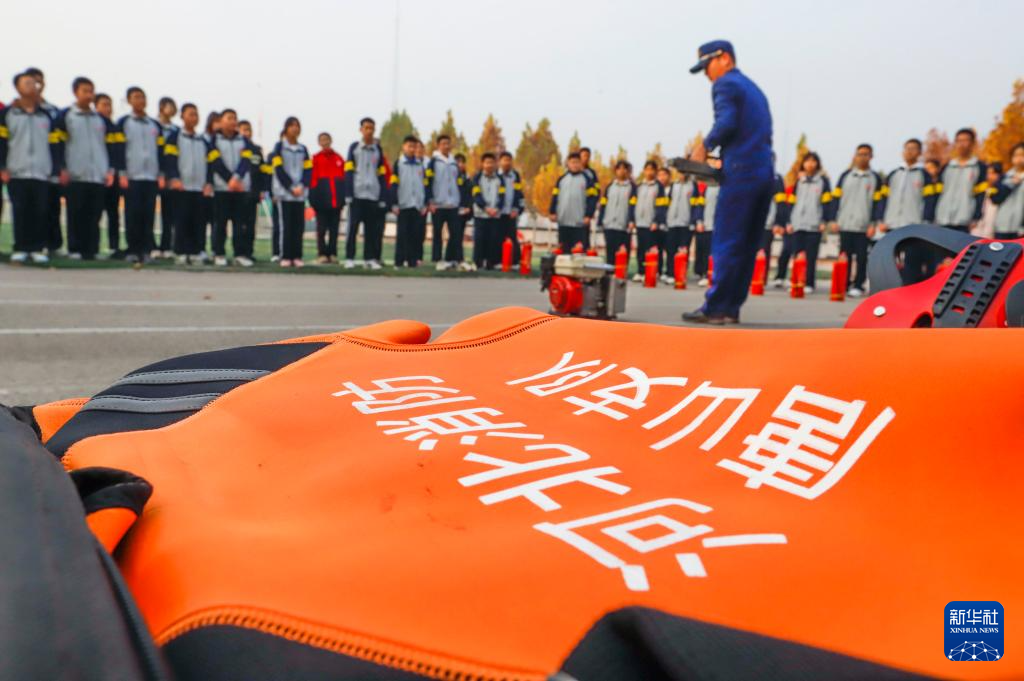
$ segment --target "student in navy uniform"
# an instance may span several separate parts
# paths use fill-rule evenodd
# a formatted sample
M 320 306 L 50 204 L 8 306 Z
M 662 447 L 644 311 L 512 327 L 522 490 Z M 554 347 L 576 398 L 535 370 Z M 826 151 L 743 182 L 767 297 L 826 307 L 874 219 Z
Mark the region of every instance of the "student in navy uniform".
M 585 232 L 588 230 L 597 201 L 597 191 L 588 175 L 583 172 L 581 159 L 579 152 L 572 152 L 567 159 L 567 171 L 561 175 L 552 191 L 552 197 L 549 209 L 549 218 L 558 225 L 559 243 L 562 253 L 568 253 L 578 244 L 582 244 Z
M 173 250 L 178 264 L 201 264 L 200 253 L 205 249 L 206 227 L 204 220 L 202 203 L 204 196 L 213 196 L 212 168 L 208 160 L 212 148 L 205 137 L 197 128 L 200 113 L 193 103 L 184 103 L 181 108 L 183 127 L 171 131 L 170 137 L 166 138 L 163 152 L 164 170 L 169 192 L 175 193 L 172 205 L 175 209 Z
M 88 78 L 78 77 L 73 81 L 72 88 L 76 103 L 59 114 L 56 126 L 62 136 L 64 168 L 61 172 L 61 184 L 66 186 L 67 204 L 67 239 L 70 258 L 92 260 L 100 249 L 99 221 L 104 208 L 107 190 L 114 182 L 115 153 L 119 146 L 116 128 L 110 120 L 93 109 L 94 85 Z
M 473 182 L 467 172 L 467 163 L 465 155 L 457 152 L 455 159 L 459 169 L 458 182 L 460 193 L 460 199 L 455 231 L 450 236 L 446 247 L 445 258 L 449 263 L 454 263 L 460 270 L 469 270 L 475 267 L 474 263 L 466 261 L 464 253 L 464 238 L 466 226 L 473 217 L 474 198 L 473 193 Z
M 171 257 L 174 239 L 174 221 L 176 214 L 176 208 L 172 205 L 177 193 L 168 191 L 165 180 L 165 187 L 159 192 L 161 223 L 161 235 L 156 249 L 152 255 L 167 258 Z M 172 133 L 180 131 L 180 127 L 173 123 L 172 119 L 178 112 L 177 104 L 173 98 L 166 96 L 160 98 L 158 105 L 158 115 L 157 119 L 161 126 L 165 143 Z
M 481 169 L 473 179 L 472 193 L 474 201 L 474 238 L 473 249 L 475 268 L 480 269 L 492 269 L 500 265 L 500 239 L 501 229 L 500 212 L 505 190 L 503 182 L 496 171 L 497 159 L 493 153 L 487 152 L 481 156 Z
M 1024 182 L 1024 143 L 1018 143 L 1011 150 L 1011 166 L 1000 178 L 991 195 L 991 201 L 998 206 L 994 223 L 994 235 L 996 239 L 1010 240 L 1019 238 L 1024 224 L 1024 190 L 1022 186 Z
M 703 72 L 711 82 L 715 117 L 714 127 L 692 153 L 692 158 L 697 161 L 706 160 L 708 149 L 721 148 L 722 168 L 717 216 L 713 223 L 712 255 L 715 261 L 713 281 L 705 296 L 705 303 L 700 309 L 683 315 L 684 321 L 714 324 L 738 323 L 740 310 L 748 295 L 761 234 L 767 218 L 773 190 L 772 141 L 772 121 L 767 99 L 757 85 L 737 68 L 734 48 L 728 41 L 718 40 L 700 46 L 698 63 L 691 68 L 691 73 Z
M 697 182 L 682 174 L 673 182 L 672 172 L 669 168 L 665 167 L 658 170 L 658 180 L 667 188 L 666 192 L 669 203 L 666 214 L 665 263 L 663 282 L 669 284 L 674 283 L 674 260 L 677 250 L 681 248 L 690 249 L 693 228 L 701 218 L 701 197 Z
M 614 265 L 616 255 L 621 246 L 625 246 L 627 254 L 627 264 L 631 245 L 631 236 L 636 230 L 635 216 L 636 196 L 636 185 L 630 176 L 630 167 L 626 161 L 620 160 L 615 163 L 614 171 L 615 177 L 606 187 L 600 200 L 598 214 L 598 226 L 603 231 L 607 264 Z
M 270 163 L 274 170 L 273 183 L 273 196 L 278 204 L 282 222 L 280 252 L 281 256 L 280 267 L 304 267 L 303 254 L 303 237 L 305 225 L 305 205 L 312 174 L 312 162 L 307 148 L 298 142 L 298 138 L 301 133 L 301 125 L 297 117 L 289 117 L 285 122 L 282 132 L 283 139 L 275 146 L 270 158 Z
M 816 286 L 816 269 L 821 240 L 827 223 L 834 219 L 834 205 L 831 192 L 831 184 L 822 169 L 820 159 L 814 151 L 806 153 L 801 163 L 801 169 L 794 191 L 795 198 L 786 231 L 794 235 L 793 247 L 795 253 L 805 252 L 806 260 L 806 281 L 805 292 L 813 293 Z M 780 275 L 785 276 L 784 266 L 780 264 Z
M 211 260 L 206 248 L 207 234 L 213 235 L 215 220 L 214 197 L 212 191 L 208 196 L 204 194 L 201 200 L 203 223 L 203 246 L 198 259 L 204 263 Z M 220 129 L 220 112 L 212 111 L 207 114 L 204 129 L 203 136 L 211 150 L 215 138 Z M 276 232 L 272 241 L 276 242 Z
M 55 129 L 53 118 L 40 107 L 40 91 L 36 79 L 28 73 L 20 73 L 12 80 L 19 97 L 8 107 L 0 110 L 0 182 L 7 185 L 12 204 L 14 240 L 11 262 L 24 262 L 30 258 L 35 263 L 46 263 L 50 260 L 45 253 L 49 236 L 50 180 L 55 168 L 60 168 L 60 133 Z
M 120 210 L 121 192 L 118 180 L 117 166 L 122 164 L 115 164 L 113 183 L 104 190 L 103 212 L 106 216 L 107 228 L 107 245 L 111 252 L 109 256 L 112 259 L 122 259 L 126 254 L 120 247 Z M 95 108 L 97 112 L 108 120 L 113 121 L 112 99 L 108 94 L 100 93 L 95 95 Z M 122 150 L 120 133 L 117 129 L 116 124 L 112 124 L 112 139 L 118 150 Z
M 119 160 L 123 160 L 124 167 L 119 183 L 125 194 L 125 221 L 127 241 L 127 260 L 134 262 L 149 260 L 149 254 L 154 248 L 154 223 L 157 192 L 164 187 L 164 178 L 160 171 L 160 161 L 164 140 L 160 123 L 146 114 L 146 94 L 140 87 L 134 86 L 127 89 L 127 99 L 133 112 L 122 117 L 117 125 L 122 148 L 119 152 Z
M 231 222 L 231 237 L 235 264 L 250 268 L 253 264 L 254 225 L 250 224 L 250 193 L 253 181 L 253 146 L 238 130 L 237 113 L 228 107 L 220 112 L 220 130 L 214 138 L 210 155 L 210 161 L 213 171 L 215 225 L 211 241 L 215 265 L 222 266 L 227 265 L 226 252 L 227 222 Z
M 634 276 L 634 281 L 643 281 L 645 270 L 644 261 L 648 250 L 653 246 L 658 249 L 659 276 L 661 272 L 664 245 L 665 223 L 667 216 L 668 200 L 665 194 L 665 187 L 656 180 L 658 163 L 649 159 L 643 166 L 641 181 L 637 184 L 636 193 L 635 216 L 637 239 L 637 272 Z
M 710 270 L 714 229 L 720 192 L 720 186 L 715 184 L 706 184 L 699 198 L 699 204 L 701 211 L 695 227 L 694 242 L 695 250 L 693 270 L 698 279 L 698 285 L 702 287 L 708 286 L 712 283 L 709 277 Z
M 49 179 L 50 189 L 48 198 L 47 221 L 48 226 L 47 251 L 51 257 L 59 254 L 64 243 L 61 227 L 61 197 L 65 193 L 56 174 L 58 170 L 55 167 L 53 176 Z M 60 112 L 58 107 L 45 99 L 44 93 L 46 84 L 43 71 L 35 67 L 29 67 L 25 72 L 37 81 L 39 96 L 39 107 L 48 114 L 55 123 Z
M 396 160 L 390 180 L 390 206 L 397 219 L 395 257 L 395 268 L 419 266 L 417 243 L 419 239 L 419 226 L 421 218 L 425 217 L 429 198 L 429 183 L 426 178 L 424 166 L 416 155 L 418 140 L 415 136 L 409 135 L 403 139 L 402 155 Z
M 869 167 L 874 153 L 871 145 L 864 143 L 857 146 L 852 167 L 842 173 L 832 191 L 833 206 L 831 210 L 833 216 L 832 229 L 840 235 L 840 253 L 846 253 L 849 260 L 847 282 L 848 294 L 855 298 L 863 295 L 866 286 L 868 241 L 873 236 L 876 224 L 882 217 L 884 183 L 880 175 Z
M 259 206 L 262 199 L 270 192 L 273 170 L 264 154 L 262 147 L 254 142 L 252 123 L 246 119 L 238 122 L 239 133 L 249 144 L 252 154 L 250 161 L 251 184 L 245 198 L 245 212 L 250 242 L 248 246 L 248 258 L 254 260 L 254 245 Z
M 520 247 L 518 237 L 518 220 L 524 208 L 524 195 L 522 189 L 522 180 L 520 174 L 513 166 L 514 159 L 512 154 L 506 150 L 499 154 L 499 175 L 502 179 L 505 190 L 501 213 L 502 226 L 500 236 L 501 244 L 507 239 L 512 240 L 512 265 L 517 266 L 520 259 Z
M 451 257 L 453 253 L 452 242 L 457 232 L 461 232 L 458 223 L 460 219 L 459 211 L 462 204 L 462 191 L 461 172 L 457 161 L 451 154 L 451 139 L 449 135 L 443 134 L 437 138 L 437 147 L 426 164 L 425 174 L 429 187 L 430 201 L 428 209 L 431 215 L 432 227 L 432 261 L 438 271 L 456 267 L 462 258 L 455 260 Z M 446 227 L 448 234 L 448 247 L 444 246 L 444 233 Z
M 387 162 L 380 144 L 375 138 L 375 120 L 366 116 L 360 122 L 361 139 L 351 144 L 348 150 L 345 168 L 346 199 L 349 209 L 349 221 L 346 239 L 346 253 L 345 268 L 350 269 L 355 266 L 356 246 L 360 223 L 364 229 L 363 261 L 370 269 L 379 270 L 381 265 L 385 212 L 389 178 Z
M 779 173 L 774 171 L 773 198 L 766 221 L 765 228 L 759 250 L 764 250 L 766 256 L 770 261 L 772 245 L 775 236 L 785 233 L 784 227 L 787 222 L 788 197 L 786 193 L 784 180 Z M 775 156 L 773 152 L 772 157 L 774 166 Z
M 586 146 L 582 146 L 579 150 L 581 160 L 582 172 L 590 178 L 592 185 L 599 194 L 599 179 L 596 172 L 592 168 L 590 164 L 592 153 L 591 149 Z M 588 226 L 584 234 L 583 244 L 586 249 L 590 248 L 592 240 L 590 227 Z M 594 213 L 591 217 L 596 219 L 596 208 Z
M 318 136 L 319 151 L 313 156 L 313 169 L 309 194 L 309 201 L 316 215 L 318 264 L 337 263 L 337 244 L 341 212 L 344 205 L 344 173 L 345 159 L 333 149 L 331 134 L 322 131 Z

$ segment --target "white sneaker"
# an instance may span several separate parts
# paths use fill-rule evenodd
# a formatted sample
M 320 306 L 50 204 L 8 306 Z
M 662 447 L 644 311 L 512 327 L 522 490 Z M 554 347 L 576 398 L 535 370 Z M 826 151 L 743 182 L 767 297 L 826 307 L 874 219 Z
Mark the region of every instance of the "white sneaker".
M 272 255 L 271 259 L 270 260 L 271 263 L 279 263 L 281 259 L 280 255 Z
M 661 282 L 666 284 L 669 285 L 674 284 L 674 279 L 668 275 L 664 275 L 660 277 Z
M 471 262 L 466 261 L 457 263 L 457 267 L 459 271 L 468 272 L 475 271 L 475 264 Z
M 215 256 L 214 261 L 215 266 L 227 266 L 228 262 L 225 256 Z
M 705 287 L 709 286 L 709 281 L 705 276 L 698 281 L 698 286 Z
M 68 254 L 68 258 L 72 260 L 82 260 L 82 254 L 77 252 L 73 252 Z
M 805 286 L 804 290 L 806 295 L 807 294 L 813 294 L 815 291 L 814 287 L 810 286 Z
M 443 271 L 447 270 L 451 266 L 446 261 L 440 261 L 435 264 L 435 271 Z
M 644 278 L 642 274 L 638 273 L 637 273 L 633 275 L 632 280 L 634 282 L 643 282 Z
M 176 265 L 185 265 L 189 264 L 189 257 L 186 255 L 178 255 L 175 259 Z
M 382 270 L 382 265 L 376 260 L 371 260 L 367 262 L 367 266 L 372 270 Z
M 168 259 L 174 257 L 174 252 L 170 250 L 166 250 L 161 252 L 161 257 Z
M 251 267 L 255 264 L 253 260 L 245 256 L 238 256 L 234 258 L 234 264 L 247 268 Z
M 356 266 L 354 261 L 350 259 L 346 259 L 344 262 L 344 269 L 352 269 Z
M 29 254 L 33 263 L 38 264 L 44 264 L 49 263 L 50 259 L 45 253 L 41 252 L 33 252 Z
M 11 254 L 10 262 L 15 263 L 23 263 L 27 261 L 28 257 L 28 252 L 18 251 Z
M 149 257 L 152 259 L 157 259 L 163 257 L 162 255 L 162 251 L 158 249 L 154 249 L 150 252 Z
M 858 298 L 863 296 L 865 292 L 861 289 L 856 287 L 851 287 L 847 293 L 850 297 L 854 298 Z
M 783 289 L 785 282 L 781 279 L 777 278 L 772 281 L 771 286 L 774 289 Z

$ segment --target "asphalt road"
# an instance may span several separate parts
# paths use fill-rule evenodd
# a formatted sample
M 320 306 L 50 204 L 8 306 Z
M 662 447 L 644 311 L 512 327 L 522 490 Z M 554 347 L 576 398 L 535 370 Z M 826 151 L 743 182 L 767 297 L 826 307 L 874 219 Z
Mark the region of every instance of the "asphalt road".
M 288 274 L 157 271 L 153 270 L 45 269 L 0 264 L 0 403 L 29 404 L 69 397 L 91 395 L 132 370 L 154 361 L 177 355 L 355 327 L 387 319 L 416 319 L 432 325 L 436 333 L 467 317 L 500 306 L 521 305 L 547 311 L 546 294 L 539 293 L 537 280 L 421 278 L 374 276 L 309 276 Z M 819 287 L 819 292 L 803 300 L 791 300 L 784 291 L 770 291 L 762 298 L 754 298 L 743 308 L 743 326 L 749 328 L 840 327 L 857 302 L 832 303 Z M 628 291 L 626 321 L 680 324 L 680 312 L 698 307 L 704 291 L 695 287 L 680 292 L 664 286 L 651 290 L 632 283 Z

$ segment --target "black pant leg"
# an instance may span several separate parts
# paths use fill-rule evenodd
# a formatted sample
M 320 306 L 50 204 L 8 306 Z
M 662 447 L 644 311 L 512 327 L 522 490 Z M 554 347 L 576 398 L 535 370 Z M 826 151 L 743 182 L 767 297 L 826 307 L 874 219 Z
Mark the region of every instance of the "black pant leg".
M 249 213 L 249 197 L 247 192 L 235 192 L 230 194 L 231 198 L 231 234 L 233 257 L 251 257 Z
M 364 259 L 381 262 L 382 258 L 384 229 L 385 229 L 385 211 L 380 207 L 378 202 L 367 201 L 367 218 L 366 228 L 367 238 L 364 242 Z
M 303 254 L 302 242 L 305 224 L 304 215 L 304 201 L 281 201 L 279 210 L 282 214 L 282 233 L 281 256 L 284 260 L 301 259 Z
M 759 246 L 759 250 L 764 250 L 766 257 L 771 257 L 771 249 L 774 238 L 774 230 L 770 228 L 763 230 L 761 241 Z
M 469 215 L 459 215 L 457 209 L 454 209 L 450 218 L 447 223 L 449 232 L 448 236 L 448 240 L 445 246 L 444 259 L 448 262 L 462 262 L 464 259 L 464 251 L 463 242 L 466 223 L 468 222 Z
M 281 221 L 279 202 L 275 200 L 272 202 L 271 213 L 272 225 L 271 244 L 273 256 L 280 256 Z
M 144 253 L 155 249 L 156 245 L 154 229 L 155 221 L 157 192 L 158 192 L 156 181 L 145 181 L 141 183 L 141 224 L 145 241 Z
M 30 252 L 41 251 L 48 244 L 49 230 L 48 212 L 49 206 L 46 183 L 39 180 L 11 179 L 7 186 L 12 205 L 13 235 L 13 252 Z
M 341 212 L 341 207 L 329 209 L 328 213 L 327 236 L 327 255 L 336 258 L 338 253 L 338 242 Z
M 353 200 L 349 205 L 346 237 L 345 256 L 347 260 L 354 260 L 356 255 L 357 238 L 359 226 L 362 216 L 361 200 Z
M 695 250 L 694 273 L 702 278 L 706 278 L 708 271 L 709 260 L 711 253 L 711 246 L 712 232 L 705 231 L 696 233 L 695 238 Z
M 104 197 L 104 211 L 107 221 L 107 238 L 108 246 L 111 251 L 120 251 L 120 230 L 121 224 L 120 213 L 121 191 L 117 184 L 117 178 L 112 186 L 105 188 Z
M 176 197 L 176 192 L 168 189 L 159 192 L 160 203 L 161 225 L 161 233 L 159 241 L 159 249 L 162 251 L 170 251 L 172 247 L 174 230 L 175 230 L 175 212 L 173 203 Z
M 225 256 L 226 252 L 227 229 L 227 225 L 231 218 L 231 195 L 227 192 L 216 192 L 214 196 L 214 201 L 213 206 L 214 212 L 213 227 L 211 239 L 211 247 L 212 251 L 215 256 Z
M 787 278 L 787 274 L 789 262 L 792 256 L 797 250 L 795 242 L 797 237 L 796 233 L 784 233 L 782 240 L 782 247 L 778 261 L 775 279 L 782 281 Z
M 145 228 L 145 219 L 144 215 L 147 202 L 145 194 L 144 182 L 134 180 L 129 182 L 125 195 L 125 229 L 128 253 L 141 257 L 143 256 L 146 248 Z
M 638 271 L 641 275 L 645 275 L 645 259 L 648 251 L 654 243 L 654 233 L 647 227 L 637 228 L 637 249 L 636 258 Z
M 48 188 L 46 202 L 47 200 L 47 217 L 49 238 L 47 247 L 52 253 L 57 251 L 63 246 L 64 242 L 61 227 L 61 213 L 63 189 L 58 183 L 45 182 Z
M 328 228 L 328 209 L 314 209 L 316 224 L 316 235 L 317 255 L 325 258 L 328 254 L 327 238 Z
M 856 233 L 853 246 L 853 255 L 856 262 L 856 272 L 854 273 L 852 259 L 849 264 L 850 268 L 849 272 L 854 275 L 852 280 L 852 286 L 864 291 L 866 283 L 869 239 L 866 233 Z M 848 286 L 850 282 L 850 277 L 848 274 Z
M 81 194 L 79 199 L 80 209 L 78 232 L 78 250 L 84 259 L 93 259 L 99 251 L 99 224 L 104 205 L 106 188 L 102 184 L 94 183 L 82 183 L 80 190 Z M 71 217 L 72 213 L 70 194 L 68 200 L 68 235 L 70 248 Z
M 414 266 L 423 262 L 424 258 L 424 254 L 426 233 L 426 225 L 427 217 L 418 210 L 416 216 L 414 245 L 413 254 Z
M 244 237 L 242 245 L 245 256 L 251 259 L 254 255 L 254 249 L 259 201 L 259 195 L 252 192 L 246 192 L 244 202 L 243 200 Z
M 81 253 L 82 249 L 80 235 L 84 234 L 84 228 L 86 221 L 87 205 L 88 198 L 84 187 L 85 183 L 79 182 L 72 182 L 65 187 L 65 198 L 67 205 L 67 227 L 66 242 L 69 253 Z
M 627 267 L 628 267 L 630 235 L 626 230 L 607 229 L 603 231 L 605 243 L 606 257 L 607 264 L 614 265 L 617 252 L 621 246 L 625 246 L 627 250 Z
M 817 263 L 820 246 L 821 232 L 815 231 L 804 231 L 798 232 L 797 252 L 804 251 L 806 259 L 806 275 L 805 279 L 807 287 L 816 287 L 816 275 Z

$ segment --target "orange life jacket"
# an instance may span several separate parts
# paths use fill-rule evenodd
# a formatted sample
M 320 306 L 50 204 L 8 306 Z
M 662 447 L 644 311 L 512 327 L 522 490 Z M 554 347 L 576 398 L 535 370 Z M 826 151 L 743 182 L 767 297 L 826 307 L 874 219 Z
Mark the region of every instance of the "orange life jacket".
M 468 319 L 429 343 L 429 327 L 405 320 L 262 347 L 276 356 L 269 370 L 209 352 L 205 360 L 140 370 L 86 404 L 47 443 L 69 470 L 107 466 L 149 480 L 153 496 L 114 554 L 156 641 L 165 648 L 232 628 L 437 679 L 541 679 L 553 674 L 602 615 L 632 606 L 817 648 L 898 670 L 945 677 L 1003 679 L 1024 678 L 1024 626 L 1006 630 L 1006 657 L 993 664 L 963 665 L 949 661 L 941 649 L 943 607 L 956 599 L 997 600 L 1008 613 L 1024 612 L 1021 484 L 1024 413 L 1022 334 L 1011 331 L 819 330 L 705 330 L 556 318 L 512 307 Z M 115 519 L 103 532 L 110 547 L 125 528 Z

